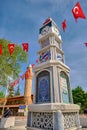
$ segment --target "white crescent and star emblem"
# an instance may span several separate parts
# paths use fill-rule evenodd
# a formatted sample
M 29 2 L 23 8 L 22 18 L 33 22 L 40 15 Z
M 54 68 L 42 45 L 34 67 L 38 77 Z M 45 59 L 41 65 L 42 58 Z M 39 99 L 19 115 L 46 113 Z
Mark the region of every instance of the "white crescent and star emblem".
M 14 50 L 14 46 L 10 46 L 10 51 L 13 51 Z
M 79 10 L 78 6 L 75 6 L 73 10 L 73 11 L 75 14 L 79 14 Z
M 10 49 L 13 49 L 15 47 L 11 46 L 10 45 Z
M 81 18 L 85 19 L 86 17 L 83 11 L 79 2 L 77 2 L 77 3 L 72 10 L 72 12 L 74 16 L 75 20 L 79 19 L 77 18 Z

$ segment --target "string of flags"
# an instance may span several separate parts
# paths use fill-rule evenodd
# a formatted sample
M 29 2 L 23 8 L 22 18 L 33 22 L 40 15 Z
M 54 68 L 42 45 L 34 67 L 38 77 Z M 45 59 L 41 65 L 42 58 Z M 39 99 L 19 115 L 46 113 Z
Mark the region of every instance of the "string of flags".
M 86 19 L 86 17 L 81 6 L 79 2 L 78 1 L 72 9 L 72 13 L 75 20 L 77 22 L 78 17 L 79 18 Z M 62 24 L 62 28 L 65 33 L 66 26 L 67 28 L 66 19 L 62 22 L 61 26 Z
M 8 43 L 8 48 L 10 55 L 10 57 L 13 53 L 15 49 L 15 44 L 11 43 L 9 45 Z M 22 47 L 25 52 L 28 52 L 29 46 L 29 44 L 27 43 L 22 43 Z M 4 54 L 3 53 L 3 46 L 4 45 L 0 44 L 0 55 Z
M 24 80 L 25 76 L 25 74 L 21 75 L 23 76 L 19 76 L 21 77 L 19 78 L 9 84 L 11 85 L 9 86 L 13 87 L 17 85 L 18 83 L 19 85 L 20 78 L 23 80 Z
M 76 22 L 77 22 L 77 21 L 79 18 L 84 19 L 86 19 L 86 17 L 81 6 L 79 2 L 78 1 L 72 9 L 72 14 Z M 10 82 L 10 86 L 14 87 L 15 86 L 18 84 L 19 84 L 20 78 L 23 80 L 25 79 L 25 74 L 22 75 L 17 79 L 11 83 Z M 15 44 L 11 43 L 9 45 L 8 43 L 8 48 L 10 56 L 12 55 L 15 49 Z M 28 52 L 29 47 L 28 43 L 22 43 L 22 47 L 25 52 Z M 65 18 L 64 20 L 61 25 L 62 25 L 62 28 L 64 32 L 65 32 L 65 31 L 67 27 L 67 22 Z M 4 45 L 0 44 L 0 55 L 4 54 L 3 53 L 3 46 Z M 34 68 L 34 66 L 36 65 L 32 64 L 32 68 Z M 87 43 L 84 43 L 86 47 L 87 47 Z M 45 22 L 44 21 L 43 25 L 47 24 Z M 38 60 L 36 60 L 36 63 L 38 63 Z M 48 21 L 50 20 L 46 21 L 46 22 L 50 22 Z
M 17 83 L 18 85 L 20 81 L 20 77 L 23 81 L 24 80 L 27 74 L 27 70 L 23 75 L 19 76 L 19 78 L 9 84 L 11 85 L 9 86 L 13 87 L 17 85 Z M 35 66 L 35 64 L 32 64 L 32 68 L 36 67 Z M 28 69 L 28 71 L 29 71 L 29 70 Z

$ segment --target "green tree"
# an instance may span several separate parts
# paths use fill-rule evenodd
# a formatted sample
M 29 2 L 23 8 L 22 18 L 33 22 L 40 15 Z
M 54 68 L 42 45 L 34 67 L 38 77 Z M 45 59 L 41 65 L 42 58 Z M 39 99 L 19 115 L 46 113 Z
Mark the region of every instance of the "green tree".
M 4 97 L 4 93 L 2 92 L 0 92 L 0 98 L 3 98 Z
M 24 50 L 23 52 L 22 46 L 20 46 L 17 44 L 15 44 L 15 46 L 13 54 L 10 56 L 8 48 L 8 44 L 13 42 L 4 39 L 0 39 L 0 44 L 2 44 L 2 55 L 0 57 L 0 75 L 1 73 L 0 78 L 0 85 L 6 87 L 8 83 L 9 77 L 12 77 L 13 76 L 14 81 L 18 76 L 18 75 L 21 71 L 21 63 L 25 63 L 27 60 L 28 55 L 27 54 Z
M 83 87 L 77 86 L 76 88 L 72 90 L 73 99 L 74 103 L 79 105 L 80 103 L 80 108 L 81 106 L 80 111 L 81 112 L 83 112 L 85 108 L 86 110 L 87 108 L 87 92 L 86 92 L 81 88 Z
M 15 89 L 15 96 L 18 95 L 20 95 L 20 88 L 18 84 L 17 89 L 16 91 Z
M 73 98 L 75 104 L 80 103 L 84 102 L 82 101 L 83 99 L 84 92 L 82 88 L 80 86 L 76 86 L 78 87 L 72 90 Z

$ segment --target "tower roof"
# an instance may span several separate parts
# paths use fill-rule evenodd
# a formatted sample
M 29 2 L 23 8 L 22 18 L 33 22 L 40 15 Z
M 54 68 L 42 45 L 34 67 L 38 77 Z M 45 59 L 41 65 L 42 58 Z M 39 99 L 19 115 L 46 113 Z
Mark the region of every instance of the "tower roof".
M 43 26 L 47 24 L 51 21 L 53 20 L 49 17 L 48 17 L 43 24 Z
M 29 63 L 29 68 L 32 67 L 31 63 L 30 65 Z
M 52 18 L 48 17 L 43 23 L 41 27 L 39 28 L 43 28 L 43 26 L 44 26 L 50 23 L 51 22 L 54 26 L 55 24 L 56 28 L 60 29 L 58 27 Z

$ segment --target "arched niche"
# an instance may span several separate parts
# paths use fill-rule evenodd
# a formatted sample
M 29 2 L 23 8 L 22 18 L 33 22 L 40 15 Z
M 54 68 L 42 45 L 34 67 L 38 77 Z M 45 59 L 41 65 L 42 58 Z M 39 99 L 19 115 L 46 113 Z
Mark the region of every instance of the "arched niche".
M 70 103 L 70 98 L 69 94 L 70 96 L 69 91 L 69 78 L 65 72 L 61 71 L 60 74 L 60 84 L 61 88 L 62 100 L 63 103 Z
M 49 72 L 45 70 L 41 72 L 36 76 L 36 103 L 46 103 L 50 102 L 50 72 Z

